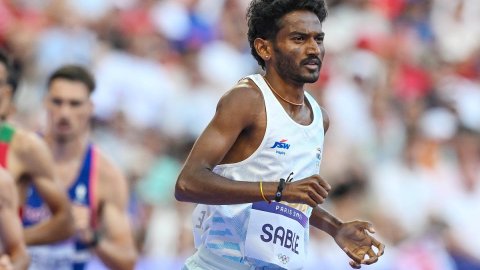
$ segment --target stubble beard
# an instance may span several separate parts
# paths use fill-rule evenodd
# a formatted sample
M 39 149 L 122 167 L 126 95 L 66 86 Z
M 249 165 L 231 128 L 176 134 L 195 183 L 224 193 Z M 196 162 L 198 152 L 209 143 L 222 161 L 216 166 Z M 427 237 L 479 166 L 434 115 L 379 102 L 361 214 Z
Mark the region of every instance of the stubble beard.
M 53 139 L 54 137 L 56 143 L 59 144 L 66 144 L 70 142 L 75 140 L 79 135 L 74 133 L 67 134 L 55 133 L 54 131 L 53 135 Z
M 56 135 L 55 138 L 55 142 L 58 144 L 62 145 L 68 143 L 70 140 L 68 135 Z
M 300 70 L 302 67 L 301 65 L 296 63 L 295 60 L 283 53 L 276 47 L 273 48 L 277 56 L 277 64 L 275 68 L 277 72 L 281 77 L 286 79 L 296 84 L 301 85 L 308 83 L 314 83 L 318 80 L 321 67 L 321 62 L 319 66 L 318 71 L 311 73 L 307 75 L 303 75 Z

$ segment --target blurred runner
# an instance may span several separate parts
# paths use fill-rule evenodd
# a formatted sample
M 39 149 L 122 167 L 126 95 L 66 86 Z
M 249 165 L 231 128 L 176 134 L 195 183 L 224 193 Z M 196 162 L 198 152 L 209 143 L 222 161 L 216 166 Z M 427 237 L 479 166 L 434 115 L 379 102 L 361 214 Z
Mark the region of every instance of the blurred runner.
M 82 67 L 70 65 L 59 68 L 48 78 L 48 92 L 45 100 L 45 104 L 48 115 L 47 131 L 44 135 L 49 148 L 53 154 L 55 162 L 55 170 L 70 198 L 72 205 L 75 223 L 75 237 L 63 245 L 55 245 L 32 248 L 32 269 L 85 269 L 95 254 L 110 269 L 133 269 L 136 261 L 136 253 L 131 228 L 126 209 L 129 193 L 126 179 L 122 174 L 89 139 L 90 129 L 89 125 L 93 110 L 93 106 L 90 96 L 95 87 L 94 79 L 90 73 Z M 42 207 L 43 202 L 35 191 L 28 198 L 28 204 L 33 208 Z M 42 219 L 30 219 L 23 222 L 36 223 Z
M 73 224 L 68 199 L 58 182 L 56 182 L 54 175 L 53 159 L 44 141 L 35 133 L 19 128 L 8 122 L 8 118 L 12 110 L 11 102 L 16 88 L 16 80 L 12 72 L 10 58 L 1 50 L 0 53 L 0 166 L 6 169 L 14 178 L 19 191 L 21 215 L 25 217 L 43 215 L 42 222 L 25 228 L 24 233 L 26 245 L 35 245 L 51 243 L 66 239 L 73 234 Z M 45 200 L 46 206 L 38 211 L 23 206 L 26 197 L 32 188 L 36 190 L 41 198 Z

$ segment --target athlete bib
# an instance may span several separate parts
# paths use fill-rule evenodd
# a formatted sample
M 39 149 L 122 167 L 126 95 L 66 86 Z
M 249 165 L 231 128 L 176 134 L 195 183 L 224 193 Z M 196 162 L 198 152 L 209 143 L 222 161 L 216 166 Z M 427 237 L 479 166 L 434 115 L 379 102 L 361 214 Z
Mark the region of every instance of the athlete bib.
M 288 269 L 302 269 L 305 259 L 305 230 L 307 229 L 308 217 L 302 212 L 287 205 L 275 202 L 270 203 L 264 202 L 257 202 L 252 204 L 245 245 L 245 256 L 251 258 L 273 264 Z
M 46 246 L 32 246 L 28 247 L 28 251 L 31 257 L 31 264 L 28 270 L 42 270 L 46 269 L 65 270 L 72 270 L 72 261 L 75 254 L 75 250 L 74 245 L 72 241 L 66 241 L 58 244 Z M 53 245 L 56 248 L 52 248 Z

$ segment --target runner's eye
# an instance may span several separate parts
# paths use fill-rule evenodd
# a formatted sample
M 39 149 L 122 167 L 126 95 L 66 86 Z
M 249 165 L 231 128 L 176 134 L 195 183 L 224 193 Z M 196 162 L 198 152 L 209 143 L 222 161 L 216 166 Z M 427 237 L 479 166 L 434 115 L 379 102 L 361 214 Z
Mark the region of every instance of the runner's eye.
M 70 101 L 70 106 L 73 107 L 78 107 L 82 105 L 82 102 L 80 101 Z
M 53 98 L 55 99 L 51 99 L 51 101 L 54 105 L 59 106 L 61 106 L 63 102 L 61 101 L 63 100 L 59 99 Z

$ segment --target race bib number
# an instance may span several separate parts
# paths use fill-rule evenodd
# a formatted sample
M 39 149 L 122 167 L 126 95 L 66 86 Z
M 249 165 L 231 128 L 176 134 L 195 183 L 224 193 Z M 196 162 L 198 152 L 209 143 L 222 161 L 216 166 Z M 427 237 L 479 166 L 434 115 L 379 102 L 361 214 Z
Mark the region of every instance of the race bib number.
M 206 220 L 208 214 L 208 210 L 207 206 L 203 205 L 197 205 L 192 215 L 193 228 L 194 244 L 196 248 L 200 247 L 203 242 L 204 235 L 205 229 L 206 231 L 205 224 L 205 218 Z
M 248 225 L 245 247 L 245 256 L 251 258 L 274 264 L 287 269 L 302 269 L 305 257 L 305 232 L 308 221 L 308 217 L 300 211 L 289 206 L 275 202 L 270 203 L 264 202 L 257 202 L 252 204 L 252 208 Z

